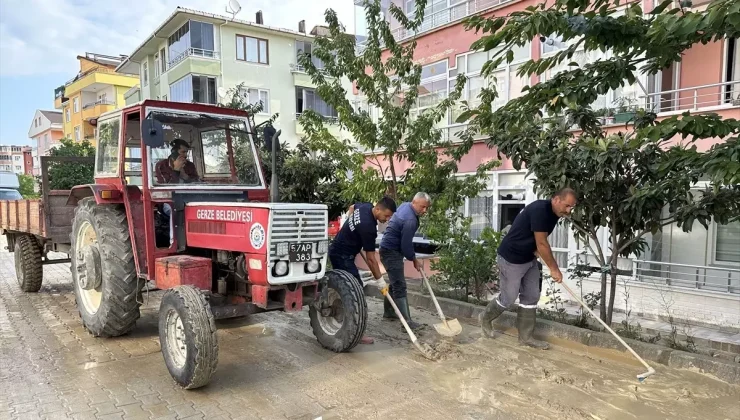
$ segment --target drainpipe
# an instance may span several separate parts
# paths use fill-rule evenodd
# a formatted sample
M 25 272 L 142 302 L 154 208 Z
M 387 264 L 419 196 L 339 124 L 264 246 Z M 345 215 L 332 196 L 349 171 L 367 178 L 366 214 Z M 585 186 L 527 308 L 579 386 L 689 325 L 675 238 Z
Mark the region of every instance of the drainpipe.
M 224 60 L 223 53 L 223 37 L 222 30 L 223 26 L 229 23 L 228 19 L 223 21 L 225 22 L 219 25 L 219 53 L 220 57 L 219 59 L 220 69 L 220 73 L 221 87 L 225 87 L 224 79 L 224 75 L 223 68 L 224 68 L 223 61 Z M 216 95 L 218 98 L 218 87 L 217 89 Z M 232 20 L 233 22 L 233 17 Z

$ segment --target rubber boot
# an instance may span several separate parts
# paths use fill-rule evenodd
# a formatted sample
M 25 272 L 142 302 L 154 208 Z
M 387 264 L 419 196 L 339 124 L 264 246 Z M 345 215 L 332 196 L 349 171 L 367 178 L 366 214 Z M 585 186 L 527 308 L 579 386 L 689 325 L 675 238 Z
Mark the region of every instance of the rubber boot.
M 480 323 L 482 334 L 486 337 L 491 338 L 495 337 L 494 331 L 491 323 L 495 320 L 506 310 L 498 304 L 497 299 L 492 299 L 486 307 L 484 311 L 479 314 L 478 318 Z
M 383 298 L 384 306 L 383 318 L 385 319 L 394 320 L 398 319 L 398 318 L 391 304 L 387 298 Z
M 420 329 L 424 326 L 422 324 L 415 322 L 411 320 L 408 302 L 407 298 L 394 299 L 394 300 L 399 310 L 403 316 L 407 323 L 410 328 L 415 331 Z
M 545 342 L 537 340 L 532 337 L 536 322 L 536 308 L 526 308 L 518 307 L 517 314 L 516 326 L 518 330 L 520 344 L 539 349 L 545 350 L 549 348 L 549 344 Z

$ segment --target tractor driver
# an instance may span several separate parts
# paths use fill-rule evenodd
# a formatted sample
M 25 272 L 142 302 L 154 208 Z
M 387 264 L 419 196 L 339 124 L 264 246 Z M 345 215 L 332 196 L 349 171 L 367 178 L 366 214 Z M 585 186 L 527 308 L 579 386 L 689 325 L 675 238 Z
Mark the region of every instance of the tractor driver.
M 165 184 L 191 183 L 199 180 L 198 174 L 195 165 L 187 159 L 188 154 L 190 150 L 190 145 L 182 139 L 178 138 L 171 142 L 171 152 L 168 158 L 160 161 L 155 165 L 155 173 L 158 184 Z M 169 228 L 170 245 L 172 245 L 174 236 L 173 231 L 172 209 L 170 204 L 164 203 L 162 207 L 163 212 L 169 219 Z
M 167 159 L 163 159 L 155 165 L 155 172 L 158 184 L 188 183 L 198 181 L 199 177 L 195 165 L 187 159 L 190 149 L 190 145 L 184 140 L 177 138 L 171 142 L 171 153 Z

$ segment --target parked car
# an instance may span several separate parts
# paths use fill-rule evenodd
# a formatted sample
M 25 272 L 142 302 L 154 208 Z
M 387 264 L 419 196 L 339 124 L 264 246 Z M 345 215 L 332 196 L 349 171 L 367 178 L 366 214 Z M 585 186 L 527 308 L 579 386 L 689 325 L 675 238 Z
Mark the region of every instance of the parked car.
M 9 172 L 0 172 L 0 200 L 14 200 L 23 199 L 19 191 L 19 186 L 20 188 L 18 177 L 15 173 Z

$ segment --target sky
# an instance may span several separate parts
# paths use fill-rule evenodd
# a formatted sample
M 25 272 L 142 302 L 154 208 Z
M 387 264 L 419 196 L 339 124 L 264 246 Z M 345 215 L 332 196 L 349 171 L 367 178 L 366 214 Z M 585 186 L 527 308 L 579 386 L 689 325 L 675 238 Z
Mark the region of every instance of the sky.
M 111 55 L 131 54 L 178 6 L 228 16 L 226 9 L 227 0 L 110 0 L 106 1 L 80 0 L 0 0 L 0 145 L 29 145 L 28 131 L 36 109 L 54 110 L 54 90 L 75 76 L 80 68 L 76 56 L 89 52 Z M 242 9 L 237 18 L 254 22 L 256 12 L 262 9 L 265 25 L 297 30 L 299 20 L 305 20 L 307 30 L 324 23 L 324 11 L 333 8 L 349 33 L 354 30 L 354 0 L 240 0 Z

